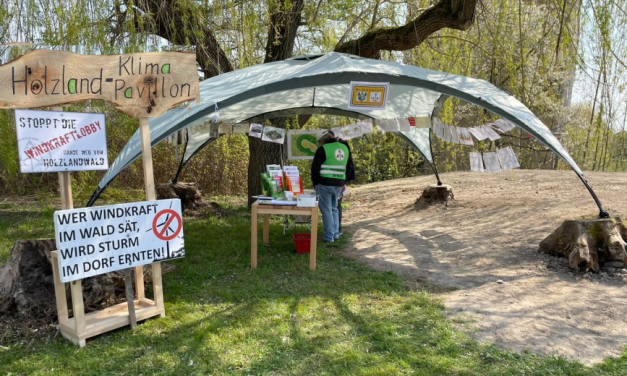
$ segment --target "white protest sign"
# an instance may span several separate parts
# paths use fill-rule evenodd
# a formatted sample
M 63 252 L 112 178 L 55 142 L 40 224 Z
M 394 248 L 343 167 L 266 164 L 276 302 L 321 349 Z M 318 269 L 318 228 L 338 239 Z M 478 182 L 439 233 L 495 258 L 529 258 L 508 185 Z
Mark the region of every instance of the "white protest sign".
M 56 244 L 58 250 L 60 278 L 63 283 L 105 273 L 160 261 L 185 257 L 185 251 L 180 199 L 172 199 L 67 210 L 56 211 L 54 217 Z
M 107 170 L 108 166 L 105 124 L 105 114 L 26 110 L 15 110 L 15 117 L 17 134 L 20 168 L 22 173 L 60 172 L 66 171 Z

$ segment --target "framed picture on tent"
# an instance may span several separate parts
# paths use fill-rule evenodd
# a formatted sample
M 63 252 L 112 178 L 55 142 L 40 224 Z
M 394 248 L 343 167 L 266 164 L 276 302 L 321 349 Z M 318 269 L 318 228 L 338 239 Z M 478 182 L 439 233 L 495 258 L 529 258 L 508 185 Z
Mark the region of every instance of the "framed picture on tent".
M 389 83 L 383 82 L 359 82 L 351 81 L 350 84 L 348 109 L 359 110 L 385 110 L 386 108 L 387 97 L 389 89 Z
M 316 151 L 318 147 L 317 138 L 321 131 L 315 130 L 311 131 L 297 130 L 289 130 L 287 134 L 287 142 L 288 160 L 298 160 L 313 159 Z

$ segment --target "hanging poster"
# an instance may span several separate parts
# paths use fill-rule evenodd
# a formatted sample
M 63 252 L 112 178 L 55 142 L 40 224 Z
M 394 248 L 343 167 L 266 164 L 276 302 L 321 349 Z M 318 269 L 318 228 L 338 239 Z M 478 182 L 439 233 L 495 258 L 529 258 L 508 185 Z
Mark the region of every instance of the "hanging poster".
M 471 128 L 468 128 L 468 130 L 479 142 L 488 138 L 487 134 L 484 132 L 482 127 L 475 127 Z
M 489 125 L 485 125 L 481 126 L 481 129 L 487 136 L 491 141 L 497 140 L 501 138 L 499 134 L 494 131 Z
M 501 118 L 492 123 L 492 126 L 498 130 L 503 133 L 507 132 L 515 128 L 516 126 L 515 124 L 510 121 Z
M 298 160 L 313 159 L 318 146 L 317 138 L 321 131 L 288 130 L 287 139 L 288 159 L 293 160 Z
M 503 170 L 515 169 L 520 167 L 519 163 L 515 154 L 511 146 L 497 150 L 497 155 Z
M 346 140 L 358 137 L 362 135 L 361 122 L 358 122 L 341 127 L 333 128 L 331 129 L 337 137 Z
M 348 109 L 357 110 L 385 110 L 386 108 L 387 95 L 389 90 L 389 83 L 365 82 L 358 82 L 352 81 L 350 84 Z
M 449 129 L 451 133 L 451 143 L 458 144 L 460 143 L 459 137 L 458 128 L 453 126 L 450 126 Z
M 497 173 L 501 172 L 501 170 L 497 153 L 493 152 L 489 152 L 487 153 L 483 153 L 483 159 L 485 166 L 487 172 L 492 173 Z
M 482 157 L 481 153 L 473 152 L 469 152 L 470 165 L 471 171 L 478 172 L 484 172 L 483 160 Z
M 460 144 L 467 145 L 474 145 L 474 142 L 470 133 L 467 128 L 457 128 L 458 131 Z
M 20 169 L 22 173 L 31 173 L 100 170 L 108 170 L 108 162 L 104 114 L 27 110 L 15 110 L 15 118 L 17 134 Z
M 276 143 L 283 144 L 285 139 L 285 129 L 270 126 L 266 126 L 263 130 L 262 139 L 264 141 Z
M 359 123 L 361 130 L 361 134 L 363 135 L 373 133 L 373 125 L 370 119 L 366 121 L 363 121 Z
M 402 118 L 398 119 L 398 130 L 402 132 L 408 132 L 410 129 L 411 124 L 408 118 Z
M 181 203 L 179 199 L 164 200 L 151 201 L 56 211 L 54 217 L 56 244 L 59 254 L 59 269 L 61 282 L 68 282 L 88 277 L 160 261 L 185 257 L 183 226 L 181 214 Z
M 377 127 L 381 130 L 385 132 L 398 132 L 399 128 L 397 119 L 377 119 L 376 122 Z
M 255 123 L 251 123 L 249 131 L 249 136 L 251 137 L 260 138 L 262 137 L 263 129 L 263 125 Z
M 433 131 L 437 138 L 443 139 L 444 131 L 444 125 L 439 119 L 435 118 L 434 120 L 433 118 Z

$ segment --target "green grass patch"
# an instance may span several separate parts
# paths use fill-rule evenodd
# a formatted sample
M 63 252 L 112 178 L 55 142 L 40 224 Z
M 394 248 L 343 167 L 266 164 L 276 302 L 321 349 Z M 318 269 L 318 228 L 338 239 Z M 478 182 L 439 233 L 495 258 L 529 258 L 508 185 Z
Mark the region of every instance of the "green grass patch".
M 282 235 L 282 217 L 272 217 L 269 246 L 259 245 L 257 270 L 250 270 L 250 216 L 247 209 L 226 199 L 216 199 L 229 214 L 222 217 L 185 218 L 186 258 L 172 262 L 178 268 L 163 278 L 167 317 L 143 321 L 135 332 L 125 328 L 90 339 L 86 348 L 80 349 L 58 336 L 46 342 L 0 344 L 0 375 L 361 375 L 625 375 L 627 355 L 591 368 L 559 358 L 512 353 L 476 343 L 444 317 L 442 303 L 427 292 L 406 289 L 402 278 L 396 274 L 376 272 L 338 256 L 337 250 L 319 242 L 316 271 L 309 271 L 309 255 L 295 255 L 292 234 Z M 13 243 L 20 238 L 51 237 L 53 207 L 40 204 L 18 204 L 5 203 L 0 205 L 0 233 L 1 257 L 4 262 Z M 339 245 L 345 244 L 348 240 L 345 234 Z

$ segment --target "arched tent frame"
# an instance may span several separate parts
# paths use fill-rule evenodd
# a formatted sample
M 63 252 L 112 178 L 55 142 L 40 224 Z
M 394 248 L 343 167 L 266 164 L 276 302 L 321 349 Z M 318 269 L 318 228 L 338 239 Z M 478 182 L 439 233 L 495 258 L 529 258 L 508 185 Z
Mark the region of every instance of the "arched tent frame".
M 357 114 L 366 118 L 379 119 L 402 118 L 417 116 L 431 116 L 441 104 L 443 97 L 455 97 L 477 105 L 513 123 L 540 141 L 568 164 L 583 182 L 599 208 L 601 217 L 609 217 L 579 167 L 547 127 L 523 104 L 515 98 L 487 81 L 396 63 L 331 52 L 327 54 L 304 56 L 267 64 L 262 64 L 216 76 L 200 83 L 201 103 L 171 110 L 150 122 L 152 147 L 183 128 L 203 125 L 207 118 L 233 124 L 268 114 L 285 114 L 298 109 L 308 109 L 313 113 Z M 349 85 L 352 81 L 390 83 L 386 110 L 348 110 Z M 88 204 L 92 205 L 113 178 L 140 156 L 141 150 L 138 132 L 132 137 L 101 181 Z M 426 150 L 417 147 L 424 156 Z M 430 154 L 431 144 L 427 138 Z

